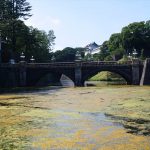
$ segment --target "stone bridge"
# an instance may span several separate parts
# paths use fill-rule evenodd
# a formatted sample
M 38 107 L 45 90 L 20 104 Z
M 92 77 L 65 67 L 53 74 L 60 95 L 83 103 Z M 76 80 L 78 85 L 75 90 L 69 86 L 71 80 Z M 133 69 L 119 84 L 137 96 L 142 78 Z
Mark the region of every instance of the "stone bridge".
M 69 77 L 75 84 L 75 86 L 83 86 L 85 81 L 89 79 L 91 77 L 102 71 L 108 71 L 116 73 L 122 76 L 127 82 L 127 84 L 134 85 L 139 85 L 142 75 L 144 63 L 138 60 L 139 59 L 133 59 L 135 60 L 125 62 L 109 61 L 99 61 L 85 62 L 81 61 L 69 62 L 63 62 L 43 63 L 30 63 L 22 62 L 14 64 L 0 64 L 0 86 L 3 87 L 7 86 L 8 82 L 9 82 L 11 86 L 35 86 L 38 81 L 47 74 L 52 73 L 59 77 L 63 74 Z

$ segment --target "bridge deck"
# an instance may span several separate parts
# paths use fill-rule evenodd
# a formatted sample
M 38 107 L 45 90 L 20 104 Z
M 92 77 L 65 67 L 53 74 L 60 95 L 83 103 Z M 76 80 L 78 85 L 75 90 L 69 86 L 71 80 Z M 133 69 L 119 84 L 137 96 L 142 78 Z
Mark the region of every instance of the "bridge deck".
M 12 64 L 8 63 L 4 63 L 0 64 L 0 67 L 3 68 L 15 67 L 15 68 L 17 67 L 24 66 L 28 68 L 28 67 L 31 68 L 47 68 L 49 67 L 54 68 L 58 68 L 56 67 L 60 68 L 63 67 L 67 68 L 65 67 L 73 68 L 78 65 L 82 66 L 83 67 L 89 67 L 104 66 L 128 66 L 132 65 L 132 61 L 121 62 L 115 61 L 94 61 L 88 62 L 85 61 L 81 62 L 59 62 L 43 63 L 27 63 L 23 62 Z

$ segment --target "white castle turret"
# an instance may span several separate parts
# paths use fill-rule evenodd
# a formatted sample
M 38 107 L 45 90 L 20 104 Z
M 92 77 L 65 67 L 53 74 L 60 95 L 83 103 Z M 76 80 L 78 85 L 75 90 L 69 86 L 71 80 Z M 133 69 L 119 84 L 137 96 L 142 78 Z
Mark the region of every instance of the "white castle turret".
M 89 54 L 93 54 L 101 52 L 100 51 L 100 45 L 99 45 L 94 42 L 92 43 L 91 43 L 86 46 L 85 45 L 86 52 L 85 50 L 85 55 Z

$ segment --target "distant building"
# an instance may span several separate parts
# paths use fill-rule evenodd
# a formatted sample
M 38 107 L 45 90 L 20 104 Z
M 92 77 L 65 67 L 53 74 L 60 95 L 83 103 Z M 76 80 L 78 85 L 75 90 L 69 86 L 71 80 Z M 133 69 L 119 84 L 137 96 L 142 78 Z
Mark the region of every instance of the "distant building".
M 86 46 L 85 45 L 86 52 L 85 50 L 85 55 L 89 54 L 93 54 L 101 52 L 100 51 L 100 45 L 99 45 L 94 42 L 92 43 L 91 43 Z

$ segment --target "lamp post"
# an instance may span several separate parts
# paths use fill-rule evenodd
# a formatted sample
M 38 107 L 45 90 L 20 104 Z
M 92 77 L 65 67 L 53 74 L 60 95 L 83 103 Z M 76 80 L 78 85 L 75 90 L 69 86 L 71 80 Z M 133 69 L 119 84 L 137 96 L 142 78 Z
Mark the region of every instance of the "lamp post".
M 133 54 L 133 58 L 136 59 L 138 53 L 137 52 L 135 48 L 132 53 Z
M 82 59 L 81 54 L 78 50 L 75 55 L 75 61 L 81 61 Z
M 132 58 L 131 53 L 128 54 L 128 59 L 131 60 Z
M 20 56 L 20 61 L 23 62 L 25 61 L 25 56 L 23 51 Z
M 52 62 L 55 62 L 56 59 L 54 55 L 53 55 L 51 59 Z
M 33 56 L 32 56 L 30 60 L 31 63 L 34 63 L 35 60 Z

